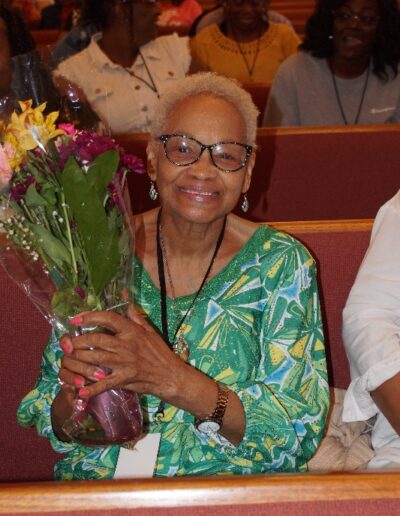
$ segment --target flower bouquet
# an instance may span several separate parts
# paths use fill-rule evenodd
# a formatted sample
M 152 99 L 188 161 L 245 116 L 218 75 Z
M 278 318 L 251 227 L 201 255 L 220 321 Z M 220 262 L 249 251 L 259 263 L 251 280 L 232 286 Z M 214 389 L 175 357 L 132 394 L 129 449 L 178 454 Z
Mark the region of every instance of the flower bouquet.
M 116 310 L 122 313 L 127 302 L 124 293 L 132 285 L 133 236 L 128 207 L 124 199 L 125 175 L 130 171 L 145 172 L 141 160 L 125 152 L 110 138 L 87 131 L 78 131 L 71 125 L 56 125 L 57 111 L 45 115 L 45 103 L 33 109 L 31 101 L 19 102 L 20 112 L 13 112 L 9 124 L 0 126 L 0 261 L 8 273 L 26 293 L 59 334 L 78 331 L 69 324 L 70 318 L 82 311 L 95 310 Z M 72 416 L 64 426 L 64 431 L 74 440 L 91 445 L 102 445 L 137 440 L 142 431 L 142 415 L 137 394 L 121 389 L 112 389 L 85 401 L 77 398 Z M 81 329 L 79 331 L 103 331 L 99 328 Z

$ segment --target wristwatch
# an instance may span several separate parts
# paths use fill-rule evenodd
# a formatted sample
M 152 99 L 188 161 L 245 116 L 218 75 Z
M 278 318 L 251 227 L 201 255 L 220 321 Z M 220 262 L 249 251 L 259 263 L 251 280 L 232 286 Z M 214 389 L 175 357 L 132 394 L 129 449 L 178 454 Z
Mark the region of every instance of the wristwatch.
M 195 419 L 195 425 L 198 430 L 203 433 L 209 434 L 216 433 L 221 429 L 227 405 L 228 405 L 230 390 L 222 384 L 216 382 L 218 393 L 216 406 L 212 414 L 202 419 Z

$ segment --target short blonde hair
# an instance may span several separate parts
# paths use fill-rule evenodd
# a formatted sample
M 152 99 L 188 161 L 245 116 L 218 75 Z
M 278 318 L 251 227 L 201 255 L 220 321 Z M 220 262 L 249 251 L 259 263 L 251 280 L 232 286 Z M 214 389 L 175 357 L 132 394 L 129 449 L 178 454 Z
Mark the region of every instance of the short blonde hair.
M 176 105 L 187 98 L 198 95 L 204 94 L 223 99 L 229 102 L 237 109 L 241 116 L 245 125 L 246 131 L 246 143 L 254 146 L 256 142 L 257 118 L 259 112 L 253 102 L 249 93 L 242 88 L 236 80 L 229 79 L 212 72 L 201 72 L 186 77 L 179 81 L 174 82 L 163 94 L 157 106 L 157 115 L 151 125 L 150 133 L 154 139 L 165 133 L 167 124 L 168 117 Z

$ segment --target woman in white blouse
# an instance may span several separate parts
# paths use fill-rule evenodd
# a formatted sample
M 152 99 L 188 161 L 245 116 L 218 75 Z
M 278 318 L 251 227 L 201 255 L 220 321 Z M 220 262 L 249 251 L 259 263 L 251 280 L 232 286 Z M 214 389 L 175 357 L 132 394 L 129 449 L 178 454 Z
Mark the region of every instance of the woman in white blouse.
M 382 468 L 400 469 L 400 463 L 400 229 L 400 191 L 379 210 L 374 225 L 370 245 L 359 271 L 354 285 L 351 291 L 343 314 L 344 320 L 343 337 L 350 364 L 352 380 L 345 397 L 343 416 L 344 421 L 356 421 L 367 420 L 376 415 L 372 432 L 372 445 L 376 454 L 369 464 L 369 468 L 377 469 Z
M 54 73 L 56 77 L 62 77 L 64 83 L 70 84 L 83 94 L 104 123 L 109 127 L 111 133 L 147 132 L 155 112 L 157 103 L 164 90 L 173 81 L 184 77 L 189 70 L 191 59 L 187 38 L 181 38 L 175 34 L 157 38 L 156 22 L 160 12 L 158 4 L 155 0 L 86 0 L 83 13 L 83 20 L 93 23 L 102 30 L 94 35 L 88 47 L 61 63 Z

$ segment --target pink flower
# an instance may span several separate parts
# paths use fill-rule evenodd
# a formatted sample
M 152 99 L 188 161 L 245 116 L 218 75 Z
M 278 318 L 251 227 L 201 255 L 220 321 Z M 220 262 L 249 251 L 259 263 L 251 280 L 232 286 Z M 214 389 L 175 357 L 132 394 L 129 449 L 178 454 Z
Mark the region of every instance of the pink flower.
M 7 149 L 5 148 L 0 144 L 0 189 L 4 188 L 4 187 L 10 180 L 12 176 L 12 170 L 8 162 Z
M 75 135 L 77 131 L 76 130 L 74 125 L 69 123 L 60 123 L 62 124 L 58 124 L 58 129 L 60 129 L 64 131 L 66 135 L 71 136 Z

